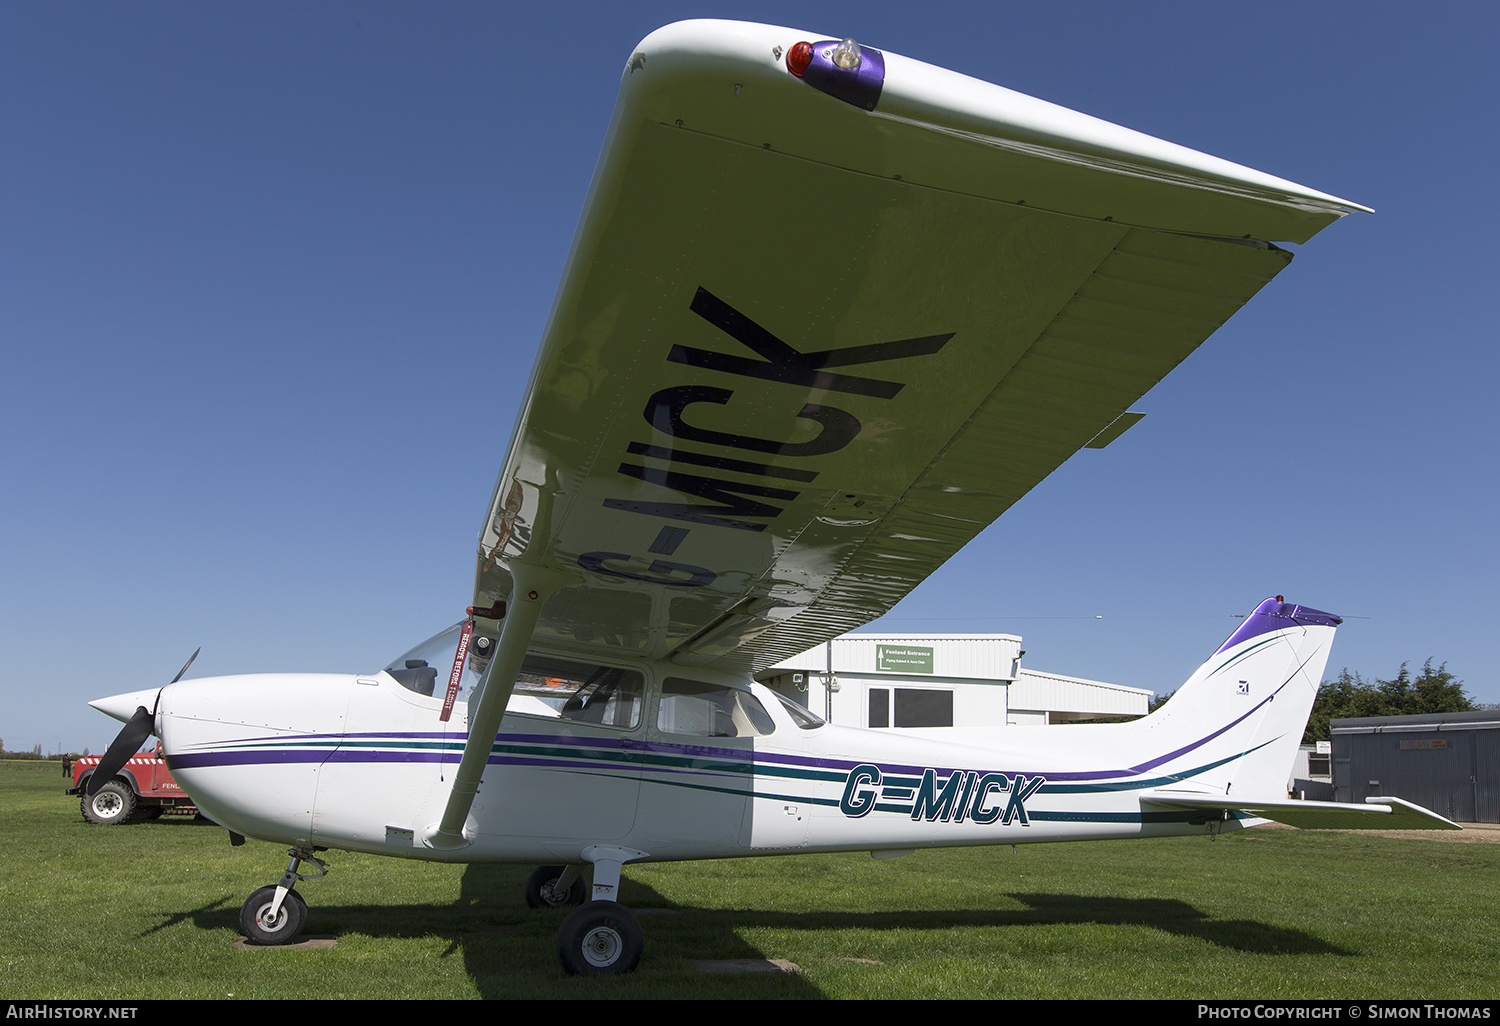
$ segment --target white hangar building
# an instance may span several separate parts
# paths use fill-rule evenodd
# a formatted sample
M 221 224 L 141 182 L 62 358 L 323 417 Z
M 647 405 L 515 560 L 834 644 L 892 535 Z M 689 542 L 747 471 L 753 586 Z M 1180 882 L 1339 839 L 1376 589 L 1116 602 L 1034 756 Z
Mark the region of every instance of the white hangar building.
M 756 673 L 757 679 L 840 725 L 877 728 L 984 727 L 1055 724 L 1085 720 L 1126 720 L 1147 714 L 1151 691 L 1023 668 L 1022 638 L 1012 635 L 958 635 L 936 634 L 886 635 L 850 633 Z

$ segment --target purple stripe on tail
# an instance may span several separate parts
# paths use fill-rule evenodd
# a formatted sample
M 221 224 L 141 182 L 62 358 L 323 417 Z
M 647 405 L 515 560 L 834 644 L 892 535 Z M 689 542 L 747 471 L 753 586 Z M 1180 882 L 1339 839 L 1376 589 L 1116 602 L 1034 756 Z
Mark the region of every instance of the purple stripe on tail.
M 1337 626 L 1342 623 L 1342 619 L 1335 615 L 1308 607 L 1285 602 L 1281 596 L 1265 599 L 1257 608 L 1222 646 L 1215 653 L 1226 651 L 1254 637 L 1291 627 L 1314 625 Z

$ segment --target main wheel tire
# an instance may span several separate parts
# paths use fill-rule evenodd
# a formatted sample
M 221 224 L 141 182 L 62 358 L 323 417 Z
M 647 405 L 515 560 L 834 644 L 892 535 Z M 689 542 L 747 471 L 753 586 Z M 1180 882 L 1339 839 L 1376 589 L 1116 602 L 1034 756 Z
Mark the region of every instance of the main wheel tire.
M 533 870 L 525 884 L 525 896 L 528 907 L 536 909 L 583 905 L 588 887 L 581 872 L 564 894 L 556 894 L 551 887 L 562 875 L 566 867 L 560 866 L 540 866 Z
M 92 797 L 85 793 L 81 799 L 81 813 L 88 822 L 100 825 L 116 825 L 127 822 L 135 809 L 136 797 L 128 786 L 112 780 L 106 783 Z
M 636 918 L 622 906 L 612 901 L 591 901 L 571 913 L 559 929 L 556 940 L 557 954 L 563 969 L 569 974 L 587 976 L 631 973 L 637 966 L 644 948 L 643 933 Z
M 275 918 L 269 916 L 277 887 L 267 886 L 256 890 L 243 906 L 240 915 L 240 925 L 248 942 L 259 945 L 275 946 L 293 943 L 299 936 L 305 924 L 307 911 L 306 904 L 295 890 L 288 891 Z

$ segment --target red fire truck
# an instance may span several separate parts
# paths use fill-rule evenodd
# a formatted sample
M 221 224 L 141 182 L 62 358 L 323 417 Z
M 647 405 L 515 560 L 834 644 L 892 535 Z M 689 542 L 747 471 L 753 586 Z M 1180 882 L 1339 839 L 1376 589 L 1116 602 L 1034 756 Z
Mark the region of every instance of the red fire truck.
M 191 799 L 172 777 L 162 756 L 159 742 L 154 752 L 140 752 L 131 757 L 112 780 L 104 784 L 92 798 L 84 793 L 85 784 L 100 761 L 100 756 L 83 756 L 72 765 L 73 785 L 65 791 L 70 795 L 79 795 L 82 815 L 89 822 L 102 825 L 115 825 L 138 819 L 156 818 L 164 813 L 197 814 Z

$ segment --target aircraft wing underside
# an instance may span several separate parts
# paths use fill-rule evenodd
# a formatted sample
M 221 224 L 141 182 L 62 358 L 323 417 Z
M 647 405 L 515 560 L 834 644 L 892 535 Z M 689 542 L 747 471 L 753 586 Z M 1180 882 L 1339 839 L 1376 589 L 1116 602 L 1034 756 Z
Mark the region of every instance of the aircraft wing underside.
M 884 85 L 872 112 L 790 76 L 780 56 L 804 34 L 761 26 L 687 22 L 650 36 L 629 63 L 617 109 L 480 542 L 476 606 L 507 598 L 517 562 L 563 571 L 577 582 L 548 599 L 535 638 L 741 670 L 769 664 L 878 617 L 1081 447 L 1102 444 L 1134 421 L 1128 409 L 1291 260 L 1269 241 L 1302 240 L 1357 206 L 916 62 L 884 54 Z

